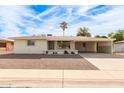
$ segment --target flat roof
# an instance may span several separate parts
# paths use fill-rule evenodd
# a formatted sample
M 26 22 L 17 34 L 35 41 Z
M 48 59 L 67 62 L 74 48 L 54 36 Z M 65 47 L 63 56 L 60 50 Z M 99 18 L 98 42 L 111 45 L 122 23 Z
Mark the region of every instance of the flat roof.
M 115 44 L 124 43 L 124 39 L 123 41 L 119 41 L 115 42 Z
M 38 39 L 39 41 L 39 39 L 51 41 L 112 41 L 115 39 L 101 38 L 88 37 L 78 36 L 23 36 L 21 37 L 11 37 L 11 39 L 16 40 L 23 40 L 34 39 Z

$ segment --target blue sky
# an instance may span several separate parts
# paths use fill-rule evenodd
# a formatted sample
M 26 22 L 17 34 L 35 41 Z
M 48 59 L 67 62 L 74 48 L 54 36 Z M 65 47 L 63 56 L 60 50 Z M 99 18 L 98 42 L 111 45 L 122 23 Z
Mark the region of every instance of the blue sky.
M 75 36 L 77 32 L 79 27 L 84 27 L 82 26 L 89 27 L 90 29 L 90 34 L 91 32 L 92 36 L 99 35 L 105 35 L 110 32 L 113 32 L 119 29 L 124 29 L 124 6 L 120 6 L 116 5 L 115 6 L 111 5 L 94 5 L 74 6 L 69 6 L 63 5 L 65 6 L 47 5 L 29 5 L 25 6 L 0 6 L 0 37 L 5 37 L 20 36 L 31 35 L 48 34 L 52 34 L 56 36 L 60 36 L 62 35 L 62 31 L 60 27 L 60 23 L 65 20 L 68 24 L 68 29 L 66 29 L 65 34 L 67 36 Z

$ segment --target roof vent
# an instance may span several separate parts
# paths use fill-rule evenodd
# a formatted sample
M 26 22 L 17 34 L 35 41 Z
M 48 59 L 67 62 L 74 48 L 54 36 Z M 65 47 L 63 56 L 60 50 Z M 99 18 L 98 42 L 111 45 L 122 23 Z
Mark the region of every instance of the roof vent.
M 47 36 L 52 36 L 52 34 L 47 34 Z

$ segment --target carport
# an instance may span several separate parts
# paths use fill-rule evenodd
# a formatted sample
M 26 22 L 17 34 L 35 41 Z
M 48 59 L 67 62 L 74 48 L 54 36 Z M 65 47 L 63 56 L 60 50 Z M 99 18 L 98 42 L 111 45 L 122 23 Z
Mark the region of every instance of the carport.
M 79 42 L 75 42 L 75 49 L 78 50 L 79 53 L 112 53 L 113 51 L 113 42 L 109 41 L 85 41 L 81 42 L 83 41 L 77 41 Z
M 97 42 L 97 46 L 96 44 L 97 48 L 97 53 L 113 53 L 113 42 L 108 42 L 110 41 L 107 42 L 103 41 L 101 42 Z

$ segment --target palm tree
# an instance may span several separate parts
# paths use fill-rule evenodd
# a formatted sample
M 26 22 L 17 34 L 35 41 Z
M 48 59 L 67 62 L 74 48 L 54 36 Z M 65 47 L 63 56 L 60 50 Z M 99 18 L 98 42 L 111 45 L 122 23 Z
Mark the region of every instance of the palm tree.
M 65 29 L 69 28 L 67 27 L 68 25 L 68 23 L 64 21 L 61 23 L 60 24 L 60 29 L 61 27 L 63 31 L 63 35 L 64 37 L 64 33 Z
M 91 37 L 91 34 L 87 31 L 89 31 L 89 28 L 85 27 L 81 28 L 80 26 L 78 33 L 77 32 L 77 36 L 82 36 Z

